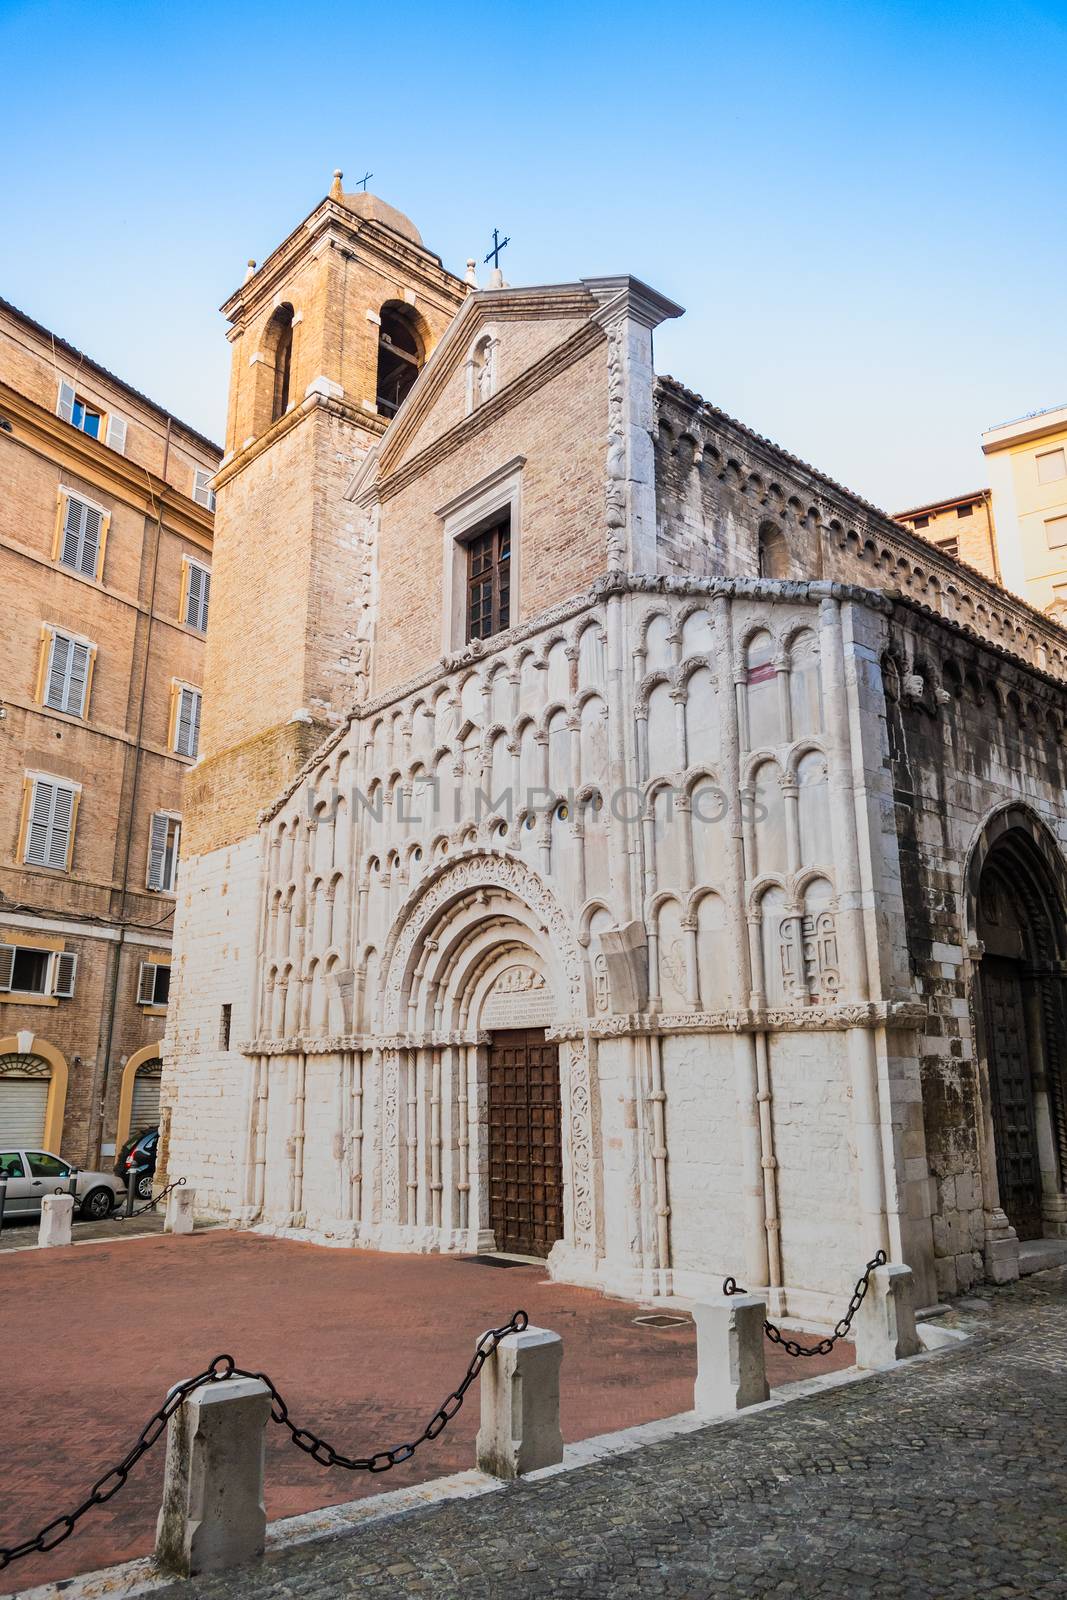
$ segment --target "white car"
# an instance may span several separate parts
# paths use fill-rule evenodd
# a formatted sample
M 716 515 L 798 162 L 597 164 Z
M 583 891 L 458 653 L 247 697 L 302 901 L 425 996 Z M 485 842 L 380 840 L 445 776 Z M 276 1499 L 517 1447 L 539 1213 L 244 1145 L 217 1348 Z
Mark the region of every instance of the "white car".
M 69 1192 L 72 1166 L 50 1152 L 17 1149 L 0 1151 L 0 1173 L 7 1177 L 4 1219 L 40 1215 L 42 1198 L 51 1194 Z M 105 1220 L 125 1195 L 125 1186 L 112 1173 L 78 1170 L 76 1182 L 77 1213 L 86 1220 Z

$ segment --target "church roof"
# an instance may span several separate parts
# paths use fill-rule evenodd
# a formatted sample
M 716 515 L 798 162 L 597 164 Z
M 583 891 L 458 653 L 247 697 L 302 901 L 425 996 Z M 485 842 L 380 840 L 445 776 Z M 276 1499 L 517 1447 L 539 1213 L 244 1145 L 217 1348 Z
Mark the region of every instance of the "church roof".
M 372 193 L 358 191 L 353 193 L 341 193 L 340 200 L 347 208 L 362 218 L 388 228 L 402 237 L 419 246 L 423 245 L 421 234 L 412 221 L 395 207 Z

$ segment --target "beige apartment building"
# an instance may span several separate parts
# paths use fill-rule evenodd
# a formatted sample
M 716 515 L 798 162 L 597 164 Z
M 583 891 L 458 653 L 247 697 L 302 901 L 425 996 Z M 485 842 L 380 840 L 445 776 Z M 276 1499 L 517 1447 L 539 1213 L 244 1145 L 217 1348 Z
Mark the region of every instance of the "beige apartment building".
M 1037 608 L 1061 619 L 1067 607 L 1067 405 L 1044 410 L 990 429 L 982 434 L 982 449 L 988 464 L 1004 584 Z
M 1058 406 L 991 428 L 982 434 L 981 446 L 988 463 L 990 487 L 898 512 L 894 519 L 953 557 L 1002 584 L 1037 609 L 1061 621 L 1067 611 L 1067 406 Z
M 158 1118 L 160 1044 L 166 1017 L 176 876 L 181 844 L 181 778 L 197 754 L 204 641 L 208 615 L 214 502 L 211 481 L 221 453 L 213 443 L 8 303 L 0 300 L 0 559 L 4 625 L 0 635 L 0 1145 L 53 1151 L 82 1166 L 107 1163 L 126 1134 Z

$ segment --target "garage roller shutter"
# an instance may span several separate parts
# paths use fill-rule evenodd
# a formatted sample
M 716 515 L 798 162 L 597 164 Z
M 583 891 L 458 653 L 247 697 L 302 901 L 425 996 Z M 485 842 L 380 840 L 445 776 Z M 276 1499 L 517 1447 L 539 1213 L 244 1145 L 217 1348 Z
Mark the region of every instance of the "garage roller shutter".
M 135 1076 L 131 1116 L 131 1132 L 136 1134 L 158 1124 L 159 1118 L 161 1077 L 155 1074 L 150 1075 L 143 1070 Z
M 25 1148 L 42 1148 L 44 1136 L 49 1080 L 44 1078 L 26 1078 L 3 1076 L 0 1080 L 0 1149 Z

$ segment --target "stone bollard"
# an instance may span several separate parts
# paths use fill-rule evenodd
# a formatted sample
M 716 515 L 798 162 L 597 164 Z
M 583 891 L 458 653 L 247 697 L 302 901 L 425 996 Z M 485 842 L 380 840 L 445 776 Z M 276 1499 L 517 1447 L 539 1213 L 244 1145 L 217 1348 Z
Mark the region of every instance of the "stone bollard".
M 194 1213 L 195 1189 L 186 1187 L 172 1189 L 168 1195 L 164 1229 L 165 1233 L 188 1234 L 194 1232 Z
M 70 1246 L 74 1199 L 68 1194 L 52 1194 L 42 1198 L 42 1203 L 38 1242 L 39 1247 Z
M 720 1416 L 767 1400 L 770 1393 L 766 1377 L 764 1321 L 766 1317 L 766 1302 L 755 1293 L 719 1297 L 693 1306 L 693 1314 L 697 1332 L 697 1376 L 694 1389 L 694 1410 L 702 1417 Z
M 891 1263 L 874 1270 L 870 1277 L 867 1293 L 853 1320 L 852 1331 L 858 1367 L 869 1369 L 886 1367 L 895 1361 L 918 1354 L 922 1347 L 915 1325 L 913 1274 L 907 1266 Z
M 271 1406 L 270 1391 L 259 1379 L 231 1378 L 204 1385 L 186 1399 L 169 1421 L 162 1505 L 157 1524 L 155 1556 L 162 1569 L 186 1577 L 220 1570 L 258 1556 L 264 1551 L 266 1520 L 263 1492 L 264 1468 L 264 1433 Z
M 505 1335 L 481 1371 L 481 1419 L 476 1445 L 476 1464 L 482 1471 L 506 1480 L 563 1461 L 563 1443 L 560 1428 L 559 1376 L 562 1357 L 562 1340 L 557 1333 L 530 1326 L 523 1331 Z

